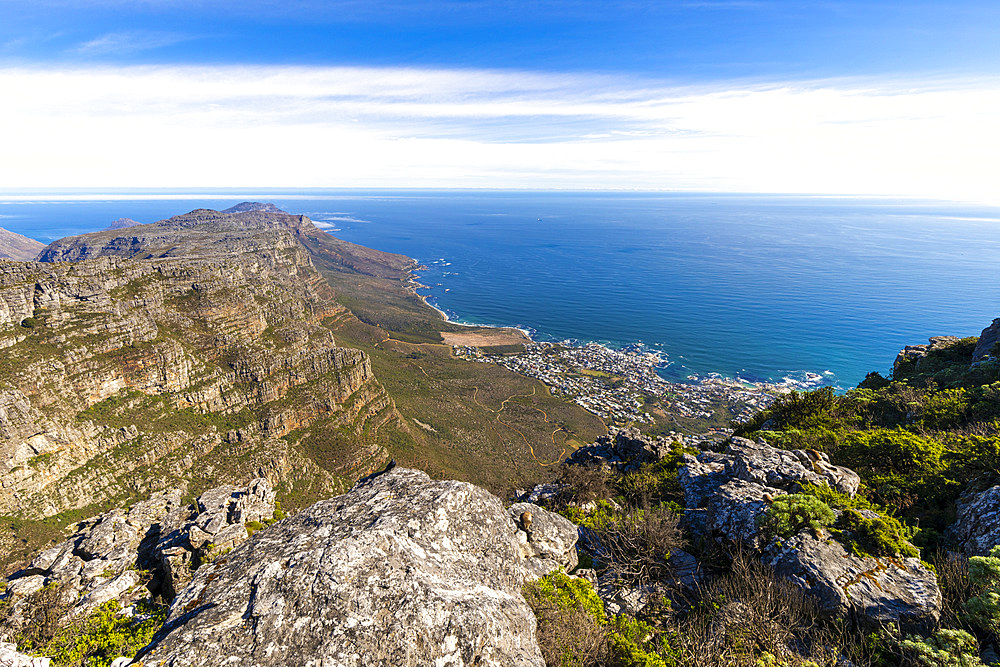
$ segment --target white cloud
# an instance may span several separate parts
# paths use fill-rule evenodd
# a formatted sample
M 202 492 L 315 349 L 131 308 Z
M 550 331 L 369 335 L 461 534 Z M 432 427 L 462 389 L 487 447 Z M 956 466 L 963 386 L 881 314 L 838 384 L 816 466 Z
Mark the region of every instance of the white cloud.
M 128 54 L 159 48 L 194 39 L 193 36 L 177 33 L 159 31 L 137 30 L 133 30 L 105 34 L 97 38 L 81 44 L 77 47 L 76 52 L 86 55 Z
M 711 88 L 679 88 L 620 78 L 470 70 L 244 67 L 0 69 L 0 122 L 6 130 L 0 140 L 0 182 L 9 187 L 210 187 L 327 186 L 620 188 L 912 195 L 996 200 L 996 157 L 1000 152 L 1000 80 L 933 82 L 857 80 L 721 84 Z

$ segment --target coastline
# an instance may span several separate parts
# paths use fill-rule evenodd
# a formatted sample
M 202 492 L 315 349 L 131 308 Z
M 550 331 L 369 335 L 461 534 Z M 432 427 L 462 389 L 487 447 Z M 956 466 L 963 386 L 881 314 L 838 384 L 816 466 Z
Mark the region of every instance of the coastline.
M 738 375 L 733 376 L 715 371 L 703 372 L 686 369 L 692 371 L 684 377 L 690 382 L 663 380 L 674 385 L 723 386 L 734 389 L 745 389 L 778 393 L 786 393 L 790 391 L 807 391 L 826 386 L 836 386 L 826 380 L 829 371 L 818 373 L 811 371 L 786 371 L 780 382 L 771 378 L 764 380 L 751 380 Z M 640 352 L 641 342 L 637 341 L 621 347 L 616 347 L 602 342 L 573 340 L 541 341 L 537 340 L 528 329 L 512 326 L 458 322 L 450 318 L 447 312 L 430 301 L 431 295 L 420 294 L 418 289 L 433 290 L 433 287 L 420 283 L 417 276 L 412 272 L 428 268 L 415 262 L 415 266 L 410 271 L 407 288 L 427 306 L 436 312 L 443 321 L 452 325 L 472 329 L 492 329 L 498 331 L 518 332 L 526 345 L 543 343 L 571 348 L 583 348 L 589 345 L 596 345 L 613 352 L 637 354 L 654 354 L 660 357 L 663 367 L 672 364 L 666 354 L 658 351 L 652 352 Z M 804 380 L 793 378 L 793 374 L 806 376 Z M 452 346 L 471 345 L 475 344 L 457 342 Z

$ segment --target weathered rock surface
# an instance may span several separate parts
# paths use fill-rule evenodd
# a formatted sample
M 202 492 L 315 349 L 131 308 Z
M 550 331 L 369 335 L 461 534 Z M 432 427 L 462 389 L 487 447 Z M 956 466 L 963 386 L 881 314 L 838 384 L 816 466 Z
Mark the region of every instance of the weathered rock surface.
M 45 246 L 43 243 L 10 231 L 5 229 L 0 228 L 0 259 L 6 259 L 18 261 L 29 261 L 35 259 Z
M 4 642 L 0 642 L 0 667 L 49 667 L 52 661 L 48 658 L 34 658 L 18 652 L 14 644 Z
M 165 667 L 239 665 L 517 665 L 544 665 L 535 640 L 535 617 L 519 592 L 524 581 L 536 574 L 534 559 L 570 564 L 574 546 L 563 523 L 537 506 L 527 505 L 505 510 L 499 499 L 474 485 L 452 481 L 433 481 L 423 472 L 399 468 L 361 480 L 349 493 L 320 503 L 257 534 L 228 555 L 198 570 L 191 584 L 175 599 L 163 631 L 133 664 L 156 664 Z M 523 530 L 523 513 L 533 514 L 527 531 Z
M 246 523 L 267 521 L 273 518 L 275 507 L 274 493 L 266 480 L 257 478 L 246 487 L 227 486 L 207 491 L 192 505 L 181 504 L 181 492 L 175 488 L 132 506 L 128 511 L 116 510 L 77 525 L 77 530 L 63 542 L 40 553 L 24 568 L 8 578 L 2 598 L 10 603 L 12 613 L 7 627 L 0 630 L 15 631 L 28 606 L 35 603 L 33 595 L 46 586 L 57 585 L 67 616 L 85 615 L 109 600 L 118 600 L 123 607 L 152 595 L 171 600 L 191 579 L 194 567 L 224 550 L 233 548 L 248 538 Z
M 957 337 L 953 336 L 935 336 L 929 338 L 929 344 L 906 345 L 898 354 L 893 366 L 894 371 L 899 368 L 900 364 L 911 361 L 915 361 L 918 369 L 920 366 L 920 362 L 929 352 L 951 346 L 961 340 Z
M 696 457 L 686 454 L 679 476 L 687 508 L 685 520 L 692 533 L 763 553 L 764 562 L 770 564 L 778 574 L 787 578 L 817 598 L 822 608 L 832 615 L 850 612 L 875 622 L 894 621 L 912 625 L 936 622 L 941 610 L 941 595 L 934 575 L 915 558 L 861 558 L 848 553 L 840 543 L 814 535 L 807 529 L 790 539 L 772 540 L 762 533 L 759 524 L 771 501 L 782 494 L 799 492 L 805 484 L 826 485 L 853 497 L 861 481 L 856 472 L 831 464 L 824 452 L 775 449 L 764 442 L 732 437 L 725 453 L 703 452 Z
M 965 553 L 970 556 L 979 556 L 988 555 L 991 549 L 1000 543 L 1000 484 L 981 492 L 964 496 L 957 503 L 956 521 L 950 528 L 950 532 Z
M 374 377 L 366 354 L 338 346 L 327 322 L 347 314 L 315 267 L 301 239 L 319 233 L 306 217 L 256 211 L 231 214 L 202 210 L 161 222 L 65 239 L 50 245 L 42 255 L 47 263 L 0 263 L 0 346 L 7 361 L 0 366 L 0 513 L 44 516 L 116 497 L 140 497 L 168 487 L 192 483 L 196 492 L 228 480 L 264 475 L 273 480 L 310 485 L 318 496 L 344 490 L 342 479 L 354 479 L 382 465 L 389 457 L 375 439 L 360 437 L 398 419 L 392 400 Z M 300 442 L 337 440 L 337 448 L 325 448 L 321 468 Z
M 990 356 L 1000 339 L 1000 317 L 993 320 L 992 324 L 984 329 L 981 334 L 973 353 L 973 362 L 981 361 Z
M 917 558 L 861 558 L 848 553 L 840 543 L 828 539 L 822 540 L 804 531 L 789 539 L 771 543 L 762 560 L 773 567 L 776 573 L 791 580 L 804 590 L 814 595 L 826 613 L 832 617 L 855 613 L 871 621 L 882 623 L 897 622 L 903 625 L 916 626 L 935 622 L 941 613 L 941 595 L 934 573 L 923 566 Z
M 567 459 L 567 463 L 590 465 L 605 464 L 626 472 L 638 469 L 641 465 L 658 461 L 670 452 L 672 440 L 661 437 L 653 438 L 640 433 L 636 428 L 622 428 L 607 435 L 599 437 L 595 443 L 579 448 Z
M 520 529 L 516 536 L 520 558 L 524 559 L 533 575 L 540 577 L 556 569 L 573 570 L 578 562 L 575 546 L 578 539 L 578 527 L 561 515 L 542 510 L 536 505 L 528 503 L 515 503 L 509 510 L 510 517 Z

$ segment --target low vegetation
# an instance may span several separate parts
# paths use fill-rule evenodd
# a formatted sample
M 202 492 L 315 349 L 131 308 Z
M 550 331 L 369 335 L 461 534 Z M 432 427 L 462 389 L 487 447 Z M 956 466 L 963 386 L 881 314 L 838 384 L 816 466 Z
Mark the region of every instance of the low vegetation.
M 859 387 L 839 396 L 829 388 L 787 395 L 743 425 L 735 424 L 736 434 L 787 449 L 815 449 L 828 454 L 833 462 L 856 470 L 863 480 L 855 498 L 825 486 L 805 485 L 796 493 L 774 497 L 759 522 L 764 532 L 783 540 L 805 529 L 842 543 L 854 556 L 892 558 L 920 557 L 937 576 L 944 600 L 940 625 L 921 629 L 865 625 L 847 617 L 830 621 L 798 587 L 776 578 L 758 560 L 716 544 L 695 542 L 677 526 L 683 499 L 676 476 L 681 452 L 628 474 L 580 466 L 565 467 L 555 480 L 565 485 L 551 506 L 595 535 L 607 549 L 600 558 L 584 562 L 602 576 L 663 583 L 672 549 L 683 548 L 695 554 L 707 577 L 695 592 L 667 588 L 669 599 L 648 605 L 635 617 L 619 613 L 617 624 L 641 624 L 642 647 L 648 656 L 625 662 L 610 650 L 613 624 L 587 613 L 570 621 L 572 604 L 551 605 L 544 627 L 548 665 L 725 665 L 755 667 L 816 667 L 852 664 L 858 667 L 974 667 L 995 663 L 1000 644 L 1000 545 L 988 556 L 966 558 L 956 552 L 946 528 L 955 521 L 955 502 L 965 490 L 982 490 L 1000 482 L 1000 363 L 992 361 L 969 365 L 976 339 L 964 339 L 949 347 L 932 351 L 923 361 L 902 363 L 890 378 L 871 373 Z M 599 630 L 599 655 L 580 649 L 571 639 L 587 637 L 587 646 L 595 645 L 593 636 L 572 629 L 588 617 Z

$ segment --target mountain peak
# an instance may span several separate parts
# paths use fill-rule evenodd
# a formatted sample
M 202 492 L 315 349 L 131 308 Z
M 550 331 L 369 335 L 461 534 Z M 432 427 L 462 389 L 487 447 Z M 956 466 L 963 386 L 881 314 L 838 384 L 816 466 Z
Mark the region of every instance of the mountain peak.
M 284 213 L 286 212 L 271 203 L 257 202 L 243 202 L 226 209 L 220 212 L 227 214 L 249 212 L 259 212 Z
M 38 241 L 10 231 L 0 227 L 0 259 L 8 259 L 20 261 L 29 261 L 34 260 L 46 245 Z
M 133 227 L 145 224 L 129 218 L 123 217 L 113 221 L 105 230 L 115 230 Z

